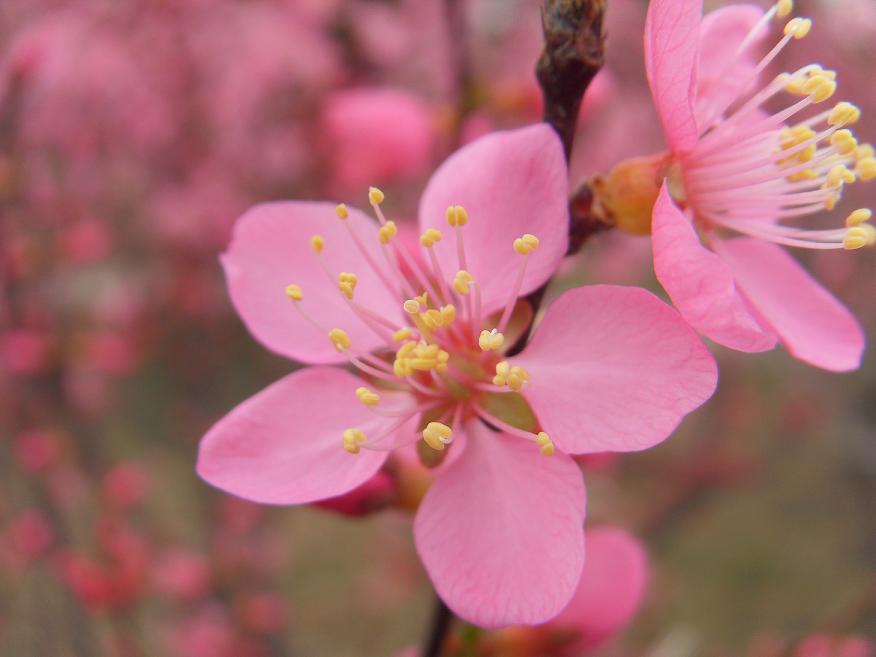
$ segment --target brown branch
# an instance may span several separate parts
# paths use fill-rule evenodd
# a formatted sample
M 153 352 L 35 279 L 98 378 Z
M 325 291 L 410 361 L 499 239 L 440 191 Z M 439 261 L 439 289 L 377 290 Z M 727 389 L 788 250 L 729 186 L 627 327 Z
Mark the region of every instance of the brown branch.
M 550 124 L 561 138 L 567 162 L 571 154 L 582 100 L 589 85 L 604 64 L 605 42 L 603 23 L 607 0 L 548 0 L 542 12 L 542 21 L 545 45 L 536 67 L 536 73 L 544 100 L 544 121 Z M 574 192 L 570 200 L 569 255 L 576 253 L 590 236 L 611 227 L 598 212 L 594 212 L 593 195 L 589 185 L 585 183 Z
M 571 153 L 581 102 L 590 83 L 604 64 L 604 44 L 603 21 L 607 0 L 547 0 L 542 12 L 542 21 L 545 46 L 536 66 L 536 74 L 544 99 L 544 120 L 554 128 L 562 140 L 567 161 Z

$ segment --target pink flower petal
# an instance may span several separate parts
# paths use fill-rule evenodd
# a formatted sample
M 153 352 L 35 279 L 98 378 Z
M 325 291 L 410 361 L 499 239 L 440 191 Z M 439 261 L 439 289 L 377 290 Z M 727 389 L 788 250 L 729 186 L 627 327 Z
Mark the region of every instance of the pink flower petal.
M 715 245 L 716 251 L 733 269 L 737 284 L 760 314 L 770 323 L 787 349 L 799 359 L 823 369 L 834 371 L 850 371 L 859 368 L 865 344 L 865 337 L 859 323 L 846 307 L 824 288 L 784 249 L 774 244 L 747 238 L 720 241 Z
M 713 394 L 717 380 L 717 368 L 711 354 L 696 334 L 675 310 L 642 288 L 602 285 L 583 287 L 568 291 L 551 305 L 526 349 L 510 362 L 524 366 L 532 378 L 523 392 L 543 427 L 559 450 L 573 454 L 612 451 L 635 451 L 653 446 L 669 436 L 686 414 L 697 408 Z
M 694 147 L 698 138 L 698 130 L 695 115 L 697 69 L 700 27 L 702 12 L 702 0 L 651 0 L 646 20 L 645 37 L 645 49 L 646 69 L 654 100 L 669 147 L 674 151 L 687 151 Z
M 355 389 L 364 383 L 344 370 L 327 367 L 312 367 L 300 370 L 274 383 L 239 405 L 213 426 L 201 441 L 197 468 L 200 476 L 212 485 L 235 495 L 257 502 L 271 504 L 302 504 L 333 497 L 350 491 L 374 475 L 386 459 L 388 452 L 363 449 L 355 456 L 342 448 L 342 432 L 348 428 L 359 428 L 372 438 L 390 428 L 394 420 L 373 415 L 356 399 Z M 413 427 L 404 427 L 410 431 L 413 436 Z
M 760 29 L 743 56 L 737 56 L 736 52 L 743 41 L 764 14 L 763 8 L 749 4 L 733 4 L 710 12 L 703 18 L 700 29 L 700 48 L 697 78 L 698 85 L 697 102 L 698 119 L 702 119 L 701 109 L 704 105 L 711 107 L 723 107 L 744 90 L 744 86 L 755 82 L 749 77 L 757 62 L 755 55 L 758 51 L 757 45 L 768 33 L 766 27 Z
M 269 349 L 290 358 L 309 363 L 343 362 L 347 359 L 335 350 L 324 333 L 305 320 L 285 294 L 286 286 L 293 283 L 302 287 L 304 295 L 301 307 L 327 331 L 336 327 L 347 331 L 355 348 L 368 351 L 380 344 L 380 339 L 353 313 L 337 288 L 336 275 L 342 271 L 356 273 L 360 279 L 355 291 L 356 302 L 386 318 L 401 323 L 400 300 L 393 298 L 377 277 L 355 245 L 342 221 L 336 217 L 334 204 L 322 202 L 277 202 L 255 206 L 237 220 L 231 245 L 221 257 L 233 305 L 252 334 Z M 360 212 L 350 208 L 348 223 L 373 250 L 375 257 L 380 256 L 376 225 Z M 310 238 L 316 234 L 324 236 L 326 243 L 322 256 L 333 278 L 321 269 L 319 259 L 310 246 Z
M 584 559 L 583 524 L 586 499 L 581 471 L 567 455 L 541 456 L 535 443 L 493 432 L 477 421 L 466 426 L 469 439 L 463 455 L 437 478 L 419 508 L 414 529 L 417 549 L 439 595 L 459 617 L 482 627 L 543 623 L 556 615 L 568 603 L 578 583 Z
M 486 313 L 502 308 L 507 302 L 521 265 L 520 258 L 513 250 L 513 240 L 526 233 L 535 234 L 541 241 L 540 247 L 530 256 L 521 296 L 535 290 L 555 272 L 568 247 L 568 191 L 567 172 L 560 141 L 552 129 L 544 123 L 517 130 L 494 133 L 476 140 L 453 154 L 433 175 L 422 197 L 419 210 L 419 221 L 422 231 L 433 226 L 445 235 L 435 248 L 445 274 L 449 279 L 460 268 L 457 256 L 455 230 L 447 225 L 445 213 L 449 205 L 462 205 L 468 212 L 470 222 L 462 229 L 467 257 L 468 270 L 482 287 L 482 300 Z
M 554 625 L 567 627 L 578 632 L 579 637 L 575 645 L 576 652 L 583 652 L 594 648 L 625 627 L 637 612 L 647 591 L 648 571 L 647 555 L 641 543 L 627 532 L 618 528 L 605 526 L 589 529 L 585 533 L 587 556 L 580 583 L 570 603 L 553 622 Z
M 758 352 L 772 349 L 776 343 L 776 338 L 770 329 L 761 325 L 736 287 L 733 273 L 725 262 L 702 245 L 690 221 L 671 198 L 665 184 L 655 204 L 652 226 L 652 244 L 656 276 L 684 318 L 699 331 L 714 341 L 730 348 L 746 352 Z

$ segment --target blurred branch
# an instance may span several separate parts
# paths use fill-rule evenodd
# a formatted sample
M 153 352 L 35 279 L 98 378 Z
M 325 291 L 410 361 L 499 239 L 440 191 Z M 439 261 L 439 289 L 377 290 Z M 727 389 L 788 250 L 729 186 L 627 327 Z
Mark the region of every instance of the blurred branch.
M 469 33 L 465 12 L 467 4 L 461 0 L 445 0 L 444 4 L 445 10 L 450 62 L 454 85 L 455 97 L 455 106 L 453 131 L 455 141 L 458 142 L 465 119 L 475 106 L 476 89 L 471 67 L 468 33 Z
M 454 618 L 453 614 L 440 597 L 436 596 L 436 600 L 429 632 L 425 640 L 424 646 L 421 652 L 421 657 L 440 657 L 441 653 Z

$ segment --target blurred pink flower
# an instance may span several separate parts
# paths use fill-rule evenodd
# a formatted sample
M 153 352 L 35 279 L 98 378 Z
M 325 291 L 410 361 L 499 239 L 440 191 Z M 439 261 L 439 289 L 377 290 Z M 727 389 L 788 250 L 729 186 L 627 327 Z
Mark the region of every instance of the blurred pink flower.
M 245 595 L 238 602 L 238 609 L 243 625 L 252 631 L 261 634 L 275 634 L 283 630 L 287 625 L 289 613 L 286 603 L 279 595 L 271 592 L 259 592 Z
M 20 468 L 29 473 L 35 473 L 41 471 L 54 464 L 58 460 L 60 453 L 60 448 L 57 437 L 50 432 L 38 429 L 20 433 L 15 440 L 14 452 Z
M 340 190 L 344 191 L 363 187 L 368 184 L 380 184 L 415 178 L 423 172 L 430 161 L 435 144 L 436 128 L 430 108 L 416 96 L 397 89 L 363 87 L 338 91 L 327 97 L 323 111 L 322 124 L 331 171 Z
M 182 657 L 231 657 L 235 642 L 235 638 L 232 623 L 226 610 L 218 605 L 212 605 L 203 608 L 181 622 L 167 634 L 166 641 L 171 655 Z
M 101 487 L 104 498 L 109 504 L 119 508 L 127 508 L 140 503 L 149 492 L 151 485 L 151 475 L 144 465 L 134 462 L 126 462 L 115 465 L 104 476 Z
M 106 257 L 112 246 L 111 234 L 103 223 L 95 219 L 84 219 L 64 228 L 60 234 L 62 256 L 74 263 L 93 263 L 101 260 Z
M 211 484 L 251 500 L 273 504 L 301 504 L 342 495 L 374 476 L 392 450 L 418 442 L 422 457 L 439 462 L 447 446 L 456 441 L 417 513 L 414 529 L 417 549 L 440 595 L 461 617 L 483 626 L 541 623 L 556 615 L 571 600 L 582 569 L 585 495 L 581 472 L 568 454 L 645 449 L 666 439 L 685 415 L 712 395 L 717 380 L 714 360 L 676 311 L 642 289 L 600 286 L 569 291 L 552 304 L 527 348 L 513 356 L 507 352 L 523 329 L 517 299 L 542 286 L 556 270 L 567 250 L 567 174 L 560 142 L 549 126 L 540 125 L 484 137 L 455 153 L 431 178 L 420 203 L 421 256 L 399 249 L 395 224 L 384 219 L 380 190 L 368 193 L 380 226 L 356 210 L 319 203 L 291 202 L 257 206 L 239 219 L 231 245 L 222 258 L 233 304 L 256 338 L 277 353 L 314 365 L 280 380 L 237 407 L 210 430 L 201 442 L 198 471 Z M 352 362 L 362 375 L 323 365 Z M 454 235 L 445 240 L 439 231 L 446 219 Z
M 587 557 L 580 582 L 571 602 L 551 623 L 551 627 L 570 630 L 576 634 L 575 640 L 565 646 L 563 654 L 579 654 L 595 648 L 613 636 L 627 625 L 639 609 L 647 588 L 648 565 L 646 552 L 639 541 L 622 529 L 610 527 L 589 528 L 585 533 Z
M 873 642 L 862 636 L 839 637 L 820 634 L 813 634 L 801 641 L 796 650 L 796 657 L 872 657 L 876 652 Z
M 780 246 L 825 249 L 858 248 L 876 240 L 868 209 L 851 214 L 844 229 L 813 230 L 783 225 L 781 220 L 796 220 L 834 207 L 845 183 L 876 177 L 876 161 L 870 148 L 860 148 L 847 126 L 856 122 L 861 111 L 849 103 L 841 103 L 790 128 L 786 122 L 804 110 L 831 97 L 836 89 L 834 74 L 814 64 L 783 75 L 763 87 L 756 84 L 759 74 L 789 42 L 806 36 L 812 23 L 796 17 L 788 22 L 781 41 L 759 62 L 752 57 L 752 49 L 766 37 L 769 20 L 790 10 L 781 2 L 765 13 L 754 5 L 729 5 L 702 18 L 702 1 L 654 0 L 650 3 L 645 40 L 648 78 L 671 153 L 650 161 L 659 176 L 666 176 L 652 215 L 655 273 L 677 307 L 694 327 L 720 344 L 746 352 L 768 351 L 780 340 L 798 359 L 828 370 L 845 371 L 858 368 L 864 346 L 864 334 L 854 317 Z M 780 111 L 770 114 L 761 107 L 784 90 L 795 99 Z M 743 236 L 727 239 L 723 234 L 729 231 Z
M 158 556 L 152 569 L 152 580 L 154 588 L 164 595 L 183 601 L 195 600 L 203 596 L 209 591 L 211 574 L 209 564 L 205 555 L 185 548 L 171 548 Z
M 39 557 L 46 553 L 55 541 L 55 533 L 52 523 L 42 512 L 35 510 L 30 510 L 22 513 L 15 519 L 7 531 L 11 546 L 18 554 L 26 560 L 31 560 Z
M 355 517 L 362 516 L 385 507 L 390 502 L 394 499 L 396 484 L 388 474 L 382 471 L 378 471 L 369 479 L 352 490 L 342 495 L 317 502 L 316 506 L 345 515 Z
M 0 361 L 7 372 L 14 374 L 23 374 L 28 375 L 42 372 L 48 367 L 52 353 L 53 337 L 46 333 L 38 330 L 19 329 L 15 330 L 8 330 L 0 335 Z

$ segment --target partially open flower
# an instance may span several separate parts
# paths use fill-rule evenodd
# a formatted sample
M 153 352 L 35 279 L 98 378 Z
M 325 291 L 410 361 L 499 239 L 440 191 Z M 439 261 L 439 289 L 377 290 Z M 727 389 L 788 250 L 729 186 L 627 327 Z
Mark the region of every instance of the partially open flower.
M 422 462 L 440 468 L 416 515 L 416 546 L 439 593 L 460 616 L 482 626 L 541 623 L 556 615 L 573 595 L 582 569 L 585 495 L 581 473 L 569 454 L 640 450 L 666 439 L 683 417 L 713 394 L 717 369 L 707 350 L 677 312 L 642 289 L 598 285 L 569 291 L 551 305 L 531 341 L 518 353 L 513 349 L 532 313 L 519 299 L 546 283 L 567 252 L 567 173 L 559 140 L 549 127 L 541 125 L 481 138 L 454 154 L 433 176 L 420 203 L 420 252 L 411 252 L 398 242 L 396 225 L 384 215 L 385 194 L 371 187 L 368 196 L 377 224 L 356 209 L 323 203 L 288 202 L 258 206 L 239 219 L 231 246 L 222 259 L 234 305 L 254 335 L 272 350 L 311 364 L 349 363 L 358 375 L 336 367 L 310 367 L 284 378 L 237 407 L 203 437 L 198 465 L 201 476 L 216 486 L 255 501 L 279 504 L 307 503 L 344 494 L 377 473 L 391 451 L 415 443 Z
M 685 318 L 705 335 L 728 347 L 749 352 L 769 350 L 780 340 L 794 356 L 822 368 L 840 371 L 857 368 L 864 345 L 863 333 L 853 316 L 780 247 L 785 246 L 822 250 L 856 249 L 876 243 L 876 229 L 869 223 L 870 211 L 862 208 L 845 217 L 844 225 L 825 230 L 802 227 L 800 221 L 835 208 L 845 185 L 876 178 L 876 160 L 871 146 L 858 144 L 850 128 L 861 117 L 858 108 L 845 101 L 824 108 L 837 90 L 836 74 L 815 64 L 778 76 L 763 85 L 759 76 L 789 44 L 806 36 L 813 25 L 809 19 L 791 18 L 792 0 L 781 0 L 766 12 L 753 5 L 731 5 L 702 17 L 702 1 L 654 0 L 650 3 L 645 40 L 648 78 L 669 148 L 667 153 L 622 164 L 604 182 L 603 200 L 623 229 L 653 234 L 655 274 Z M 759 60 L 751 54 L 767 36 L 772 19 L 787 19 L 779 41 Z M 788 98 L 776 112 L 764 109 L 781 97 Z M 654 205 L 652 226 L 643 210 L 650 200 Z M 637 190 L 615 200 L 617 190 L 632 186 Z

